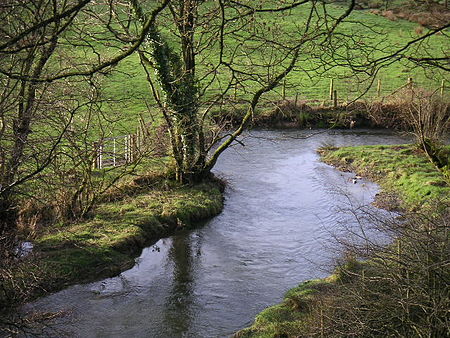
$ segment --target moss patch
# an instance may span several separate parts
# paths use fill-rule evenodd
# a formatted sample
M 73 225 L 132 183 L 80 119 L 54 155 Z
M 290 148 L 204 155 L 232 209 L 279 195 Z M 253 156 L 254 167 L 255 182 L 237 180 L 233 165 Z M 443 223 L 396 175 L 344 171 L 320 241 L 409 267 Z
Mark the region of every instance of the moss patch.
M 317 294 L 325 291 L 333 287 L 335 282 L 335 275 L 327 278 L 307 281 L 292 289 L 287 292 L 282 303 L 267 308 L 257 315 L 253 325 L 238 332 L 233 336 L 237 338 L 252 337 L 264 338 L 262 337 L 287 337 L 296 336 L 307 324 L 308 315 Z

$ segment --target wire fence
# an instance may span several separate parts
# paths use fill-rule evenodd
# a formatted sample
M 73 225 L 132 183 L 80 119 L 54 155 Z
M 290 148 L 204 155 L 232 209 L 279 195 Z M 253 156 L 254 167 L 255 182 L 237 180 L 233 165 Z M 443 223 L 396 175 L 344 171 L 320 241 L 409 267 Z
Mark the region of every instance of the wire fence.
M 100 169 L 120 166 L 131 163 L 138 159 L 145 151 L 145 145 L 149 136 L 149 133 L 145 124 L 141 119 L 139 125 L 135 134 L 120 135 L 120 136 L 104 138 L 99 141 L 94 143 L 95 156 L 94 167 Z
M 94 163 L 95 168 L 101 169 L 104 168 L 121 166 L 133 162 L 143 154 L 150 134 L 147 126 L 141 117 L 136 133 L 106 138 L 94 143 L 94 147 L 96 155 Z M 423 87 L 421 83 L 415 81 L 412 77 L 408 77 L 405 84 L 397 88 L 384 84 L 381 79 L 375 80 L 376 86 L 373 87 L 375 99 L 382 101 L 406 88 L 410 88 Z M 327 98 L 321 101 L 337 107 L 349 102 L 348 98 L 350 95 L 338 80 L 330 79 L 327 94 L 323 94 Z M 297 92 L 294 97 L 288 95 L 292 95 L 292 90 L 286 86 L 286 82 L 282 83 L 280 95 L 283 100 L 295 100 L 295 106 L 300 100 L 300 94 Z M 443 96 L 446 91 L 449 87 L 443 78 L 439 87 L 428 89 L 432 92 Z
M 361 88 L 359 88 L 353 83 L 344 79 L 335 79 L 331 78 L 327 87 L 322 83 L 320 89 L 320 94 L 317 93 L 308 100 L 309 95 L 288 87 L 284 81 L 278 93 L 279 97 L 283 100 L 295 100 L 295 102 L 300 100 L 305 101 L 315 101 L 336 106 L 355 100 L 362 95 Z M 418 81 L 411 77 L 408 77 L 403 85 L 398 86 L 398 82 L 395 87 L 389 82 L 379 78 L 374 81 L 372 86 L 366 91 L 364 97 L 370 100 L 377 100 L 382 101 L 394 95 L 403 89 L 408 88 L 422 88 L 428 90 L 433 93 L 443 96 L 450 87 L 448 81 L 442 79 L 439 86 L 430 86 L 430 82 L 422 81 Z M 305 96 L 308 99 L 304 100 Z

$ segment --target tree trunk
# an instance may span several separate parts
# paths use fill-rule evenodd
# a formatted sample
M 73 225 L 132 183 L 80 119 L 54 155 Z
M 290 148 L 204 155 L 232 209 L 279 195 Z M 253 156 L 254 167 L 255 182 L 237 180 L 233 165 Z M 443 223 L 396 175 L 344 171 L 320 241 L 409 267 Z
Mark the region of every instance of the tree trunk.
M 4 235 L 8 233 L 14 232 L 16 228 L 16 222 L 17 216 L 16 209 L 12 200 L 10 193 L 5 193 L 0 196 L 0 239 Z
M 176 163 L 177 180 L 182 183 L 191 183 L 201 180 L 204 173 L 204 166 L 206 158 L 203 139 L 197 116 L 198 116 L 197 110 L 193 112 L 180 114 L 180 120 L 178 121 L 176 130 L 179 140 L 178 148 L 173 150 L 174 156 L 180 158 Z
M 14 218 L 16 214 L 13 199 L 14 191 L 20 168 L 25 160 L 27 143 L 29 142 L 28 137 L 31 132 L 31 126 L 37 110 L 37 103 L 36 92 L 38 87 L 38 83 L 34 81 L 27 81 L 23 80 L 20 82 L 19 99 L 17 110 L 17 116 L 13 121 L 13 143 L 12 148 L 9 154 L 9 160 L 5 161 L 5 167 L 2 171 L 3 175 L 0 179 L 1 184 L 0 189 L 1 193 L 0 200 L 0 234 L 7 228 L 13 229 L 15 226 Z M 45 66 L 56 47 L 58 39 L 54 36 L 49 45 L 37 51 L 32 49 L 25 58 L 22 71 L 24 75 L 31 75 L 32 78 L 39 78 Z

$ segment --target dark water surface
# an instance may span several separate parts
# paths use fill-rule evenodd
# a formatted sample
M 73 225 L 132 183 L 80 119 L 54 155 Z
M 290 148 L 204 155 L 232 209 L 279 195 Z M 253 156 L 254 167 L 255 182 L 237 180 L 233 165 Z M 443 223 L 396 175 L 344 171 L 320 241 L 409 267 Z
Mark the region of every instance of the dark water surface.
M 350 202 L 357 204 L 369 204 L 377 190 L 377 186 L 360 179 L 356 185 L 352 183 L 352 174 L 344 174 L 320 162 L 315 150 L 323 144 L 345 145 L 405 143 L 409 140 L 384 131 L 328 131 L 305 139 L 312 131 L 253 131 L 244 138 L 245 147 L 236 146 L 226 151 L 217 164 L 215 173 L 227 181 L 225 208 L 222 213 L 202 227 L 161 240 L 152 247 L 145 249 L 133 268 L 116 277 L 85 285 L 78 285 L 49 296 L 26 307 L 49 311 L 69 310 L 72 315 L 65 317 L 60 331 L 48 331 L 49 335 L 58 336 L 65 332 L 70 336 L 81 337 L 225 337 L 250 324 L 256 314 L 266 307 L 280 301 L 287 290 L 305 280 L 327 276 L 332 254 L 332 232 L 338 231 L 343 217 L 336 211 Z

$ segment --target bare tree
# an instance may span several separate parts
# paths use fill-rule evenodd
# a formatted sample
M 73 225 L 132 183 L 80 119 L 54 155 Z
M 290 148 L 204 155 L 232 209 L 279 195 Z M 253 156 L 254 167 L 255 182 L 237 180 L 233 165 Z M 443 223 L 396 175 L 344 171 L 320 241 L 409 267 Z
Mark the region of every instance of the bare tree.
M 13 198 L 15 188 L 43 170 L 51 161 L 56 148 L 69 124 L 73 116 L 73 111 L 67 117 L 66 124 L 61 126 L 53 133 L 48 133 L 41 141 L 49 150 L 44 151 L 32 134 L 39 123 L 43 123 L 48 110 L 52 109 L 59 110 L 53 105 L 58 89 L 50 84 L 41 84 L 35 81 L 18 80 L 4 75 L 0 79 L 2 83 L 2 99 L 0 103 L 1 133 L 0 194 L 0 233 L 6 231 L 9 226 L 14 224 L 15 213 Z M 20 73 L 23 77 L 40 78 L 47 72 L 50 59 L 54 55 L 61 35 L 68 27 L 76 14 L 82 6 L 70 9 L 65 16 L 59 15 L 59 11 L 66 11 L 66 8 L 60 8 L 50 1 L 40 1 L 22 2 L 10 1 L 2 4 L 1 19 L 6 23 L 1 29 L 2 45 L 0 67 L 3 71 Z M 46 18 L 51 16 L 52 20 Z M 48 21 L 45 25 L 41 24 Z
M 350 3 L 341 16 L 334 18 L 321 8 L 326 4 L 309 1 L 283 1 L 274 6 L 264 6 L 251 1 L 215 1 L 209 2 L 194 0 L 190 1 L 172 1 L 149 29 L 146 42 L 138 51 L 154 97 L 169 129 L 177 181 L 186 182 L 200 180 L 208 175 L 221 153 L 234 142 L 251 120 L 257 106 L 263 96 L 275 89 L 288 74 L 295 70 L 302 50 L 306 52 L 315 46 L 323 48 L 337 27 L 352 11 L 355 2 Z M 246 103 L 245 114 L 239 127 L 228 134 L 206 128 L 211 110 L 230 103 L 233 92 L 241 97 L 241 101 Z M 307 7 L 306 16 L 294 31 L 289 32 L 282 27 L 284 13 L 300 6 Z M 135 17 L 145 23 L 147 9 L 152 7 L 146 3 L 131 0 Z
M 99 3 L 88 0 L 75 0 L 61 2 L 53 0 L 36 0 L 30 1 L 11 0 L 0 3 L 0 18 L 4 24 L 0 29 L 0 77 L 1 87 L 0 110 L 0 233 L 14 230 L 17 216 L 17 202 L 22 194 L 30 194 L 33 198 L 33 191 L 24 188 L 30 182 L 44 172 L 55 159 L 61 145 L 67 142 L 68 133 L 74 124 L 74 116 L 85 111 L 92 101 L 89 92 L 96 78 L 110 71 L 113 66 L 136 50 L 143 41 L 150 24 L 169 1 L 159 1 L 144 23 L 141 32 L 137 30 L 133 40 L 121 41 L 113 39 L 113 29 L 103 29 L 109 27 L 104 21 L 111 21 L 114 14 L 108 10 L 110 2 Z M 105 53 L 112 56 L 104 58 Z M 99 12 L 103 15 L 99 21 Z

